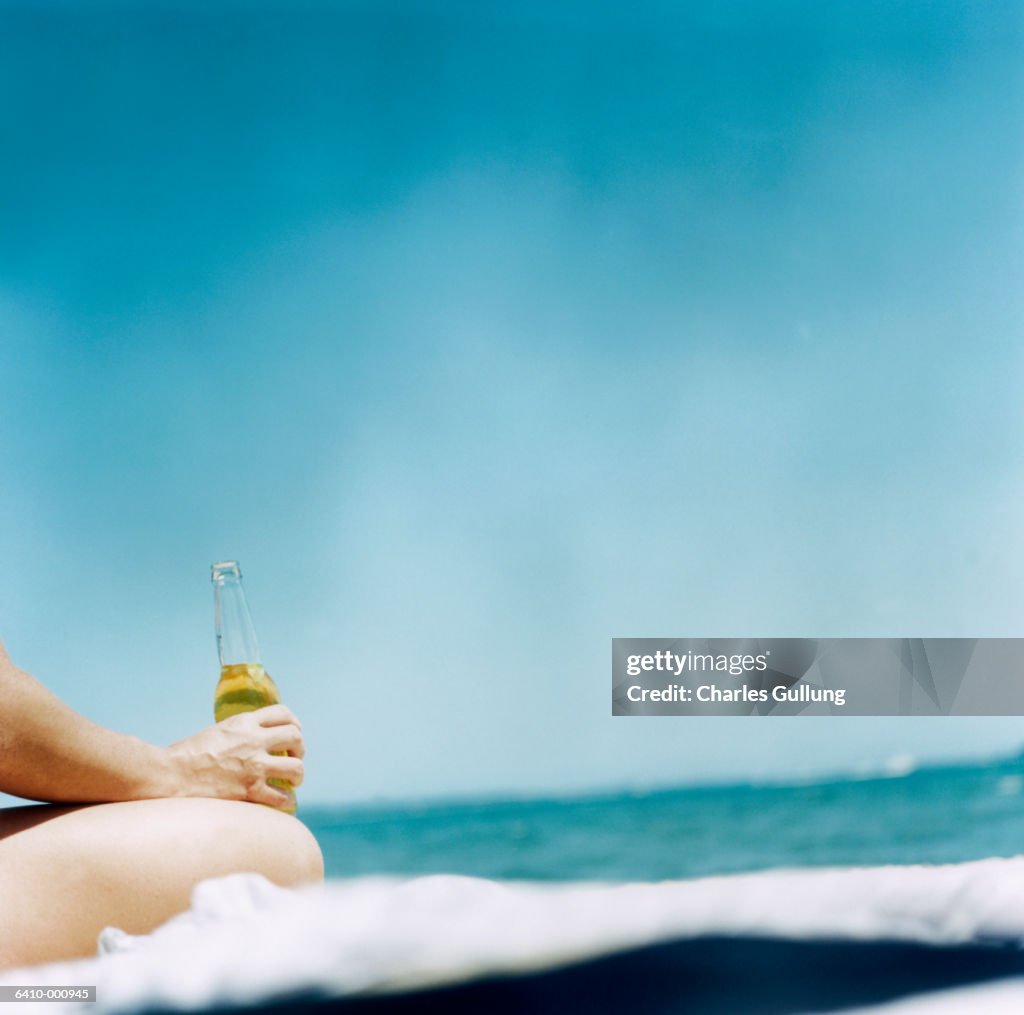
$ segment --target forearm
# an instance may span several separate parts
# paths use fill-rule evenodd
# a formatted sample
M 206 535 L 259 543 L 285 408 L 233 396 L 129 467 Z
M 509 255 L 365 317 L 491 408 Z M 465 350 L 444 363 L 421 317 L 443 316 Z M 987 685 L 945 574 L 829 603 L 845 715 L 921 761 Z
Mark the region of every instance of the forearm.
M 92 802 L 125 800 L 176 795 L 179 789 L 170 752 L 134 737 L 116 733 L 92 723 L 59 700 L 33 677 L 11 665 L 0 645 L 0 791 L 34 800 L 53 802 Z

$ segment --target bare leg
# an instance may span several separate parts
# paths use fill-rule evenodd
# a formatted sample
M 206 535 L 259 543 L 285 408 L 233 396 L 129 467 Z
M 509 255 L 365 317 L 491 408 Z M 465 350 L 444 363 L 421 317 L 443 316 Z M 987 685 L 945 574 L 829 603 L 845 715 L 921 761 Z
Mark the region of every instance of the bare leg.
M 132 933 L 146 933 L 188 906 L 191 889 L 201 879 L 252 870 L 283 886 L 321 880 L 323 876 L 322 856 L 313 836 L 298 820 L 258 804 L 194 798 L 138 801 L 75 807 L 51 805 L 0 809 L 0 968 L 95 954 L 98 931 L 110 924 Z

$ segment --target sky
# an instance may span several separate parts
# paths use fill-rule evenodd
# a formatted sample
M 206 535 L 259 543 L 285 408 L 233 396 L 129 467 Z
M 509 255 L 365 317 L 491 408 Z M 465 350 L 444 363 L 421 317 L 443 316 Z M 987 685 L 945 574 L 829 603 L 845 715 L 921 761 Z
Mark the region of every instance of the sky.
M 320 802 L 491 793 L 542 793 L 844 770 L 898 756 L 979 756 L 1021 747 L 1021 719 L 612 719 L 609 689 L 612 636 L 1022 636 L 1024 355 L 1023 17 L 1016 3 L 562 2 L 30 3 L 0 3 L 0 634 L 13 658 L 92 720 L 166 744 L 211 722 L 216 669 L 209 563 L 240 559 L 266 665 L 303 721 L 309 750 L 303 799 Z

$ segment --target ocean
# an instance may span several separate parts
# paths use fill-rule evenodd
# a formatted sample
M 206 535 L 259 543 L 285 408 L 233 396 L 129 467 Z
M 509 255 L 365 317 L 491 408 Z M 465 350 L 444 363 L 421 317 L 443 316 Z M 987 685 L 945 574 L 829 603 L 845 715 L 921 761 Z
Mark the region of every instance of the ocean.
M 729 784 L 563 797 L 301 807 L 300 815 L 321 842 L 328 877 L 343 878 L 374 874 L 410 875 L 452 873 L 499 879 L 651 881 L 787 867 L 941 863 L 1014 855 L 1024 850 L 1024 756 L 984 763 L 915 767 L 907 760 L 896 760 L 886 771 L 797 783 Z

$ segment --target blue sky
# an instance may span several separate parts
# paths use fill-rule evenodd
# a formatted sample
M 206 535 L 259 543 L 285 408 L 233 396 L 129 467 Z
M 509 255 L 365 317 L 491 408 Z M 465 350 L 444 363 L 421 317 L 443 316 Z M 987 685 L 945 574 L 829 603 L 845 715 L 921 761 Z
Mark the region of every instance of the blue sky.
M 1021 635 L 1022 357 L 1022 23 L 1018 5 L 954 3 L 452 4 L 400 2 L 287 5 L 0 4 L 0 633 L 16 659 L 94 720 L 166 743 L 209 721 L 216 673 L 208 563 L 240 558 L 267 664 L 305 723 L 310 744 L 307 799 L 546 790 L 843 768 L 900 754 L 977 754 L 1019 746 L 1020 720 L 612 720 L 608 691 L 612 635 Z

